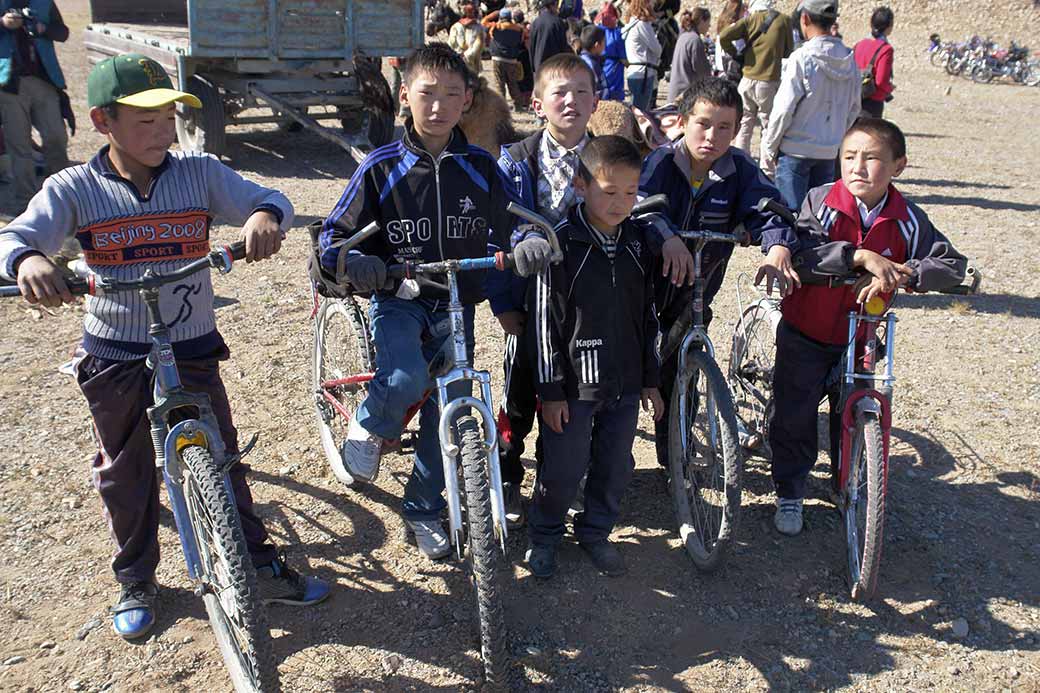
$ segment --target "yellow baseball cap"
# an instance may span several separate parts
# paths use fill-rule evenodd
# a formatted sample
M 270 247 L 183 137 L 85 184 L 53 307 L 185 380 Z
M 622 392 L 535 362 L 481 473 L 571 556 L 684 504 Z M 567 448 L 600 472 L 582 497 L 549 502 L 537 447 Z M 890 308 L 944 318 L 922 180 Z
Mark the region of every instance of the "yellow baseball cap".
M 117 103 L 142 108 L 156 108 L 177 102 L 196 108 L 201 108 L 201 101 L 194 95 L 174 89 L 171 79 L 163 67 L 155 60 L 139 54 L 126 54 L 110 57 L 96 64 L 88 76 L 87 93 L 89 107 L 101 107 Z

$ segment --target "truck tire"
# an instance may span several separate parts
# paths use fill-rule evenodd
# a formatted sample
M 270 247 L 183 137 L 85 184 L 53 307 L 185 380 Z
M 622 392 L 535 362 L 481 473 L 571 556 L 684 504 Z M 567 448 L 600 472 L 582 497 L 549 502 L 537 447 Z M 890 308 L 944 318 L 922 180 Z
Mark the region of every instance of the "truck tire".
M 198 109 L 191 108 L 181 104 L 177 104 L 176 132 L 179 145 L 183 150 L 209 153 L 219 157 L 226 152 L 225 115 L 223 100 L 218 87 L 196 74 L 189 79 L 187 91 L 200 99 L 202 107 Z

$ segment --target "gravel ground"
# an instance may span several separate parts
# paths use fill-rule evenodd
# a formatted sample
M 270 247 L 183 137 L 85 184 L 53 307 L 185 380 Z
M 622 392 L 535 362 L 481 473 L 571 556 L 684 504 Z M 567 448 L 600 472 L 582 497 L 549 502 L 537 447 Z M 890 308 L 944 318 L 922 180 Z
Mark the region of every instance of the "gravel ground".
M 522 564 L 523 538 L 510 537 L 505 599 L 519 689 L 565 691 L 921 690 L 966 691 L 1040 691 L 1040 444 L 1027 432 L 1040 418 L 1040 284 L 1031 250 L 1040 243 L 1036 110 L 1040 91 L 1007 85 L 981 86 L 940 74 L 920 55 L 932 16 L 950 23 L 950 3 L 892 3 L 921 13 L 897 36 L 899 91 L 889 113 L 908 133 L 911 163 L 899 184 L 986 274 L 983 295 L 900 297 L 894 432 L 884 558 L 878 599 L 868 606 L 851 603 L 844 586 L 842 525 L 826 496 L 826 461 L 821 457 L 806 506 L 806 532 L 797 539 L 782 538 L 771 528 L 772 498 L 766 465 L 749 460 L 743 518 L 735 551 L 720 574 L 698 575 L 679 545 L 663 477 L 655 467 L 649 434 L 637 438 L 635 474 L 614 539 L 622 543 L 631 573 L 617 580 L 598 577 L 573 543 L 563 546 L 560 572 L 550 584 L 535 582 Z M 308 243 L 301 227 L 277 259 L 215 280 L 221 329 L 235 354 L 223 372 L 242 435 L 261 431 L 251 482 L 260 513 L 295 565 L 335 583 L 333 598 L 313 609 L 271 608 L 276 653 L 285 690 L 477 690 L 481 672 L 469 582 L 458 563 L 420 560 L 402 539 L 398 508 L 409 460 L 390 455 L 378 484 L 361 491 L 342 488 L 321 458 L 309 393 L 310 299 L 303 268 Z M 0 347 L 0 557 L 0 691 L 222 691 L 231 689 L 200 603 L 190 592 L 170 514 L 162 517 L 159 626 L 145 644 L 127 645 L 111 632 L 106 611 L 116 593 L 108 568 L 111 546 L 88 472 L 92 449 L 87 413 L 73 381 L 56 371 L 79 337 L 80 306 L 41 313 L 16 300 L 0 305 L 4 334 Z M 228 165 L 291 196 L 301 225 L 327 214 L 354 166 L 346 155 L 313 136 L 258 129 L 232 133 Z M 717 305 L 712 334 L 724 359 L 735 314 L 734 277 L 755 267 L 756 252 L 739 251 Z M 501 333 L 483 308 L 479 316 L 477 364 L 499 375 Z M 78 113 L 83 113 L 86 63 L 78 30 L 62 52 Z M 84 119 L 70 150 L 74 160 L 85 161 L 101 143 Z M 62 2 L 62 10 L 75 30 L 87 22 L 86 2 Z M 1006 24 L 1036 18 L 1016 5 Z M 221 226 L 217 239 L 234 239 L 236 230 Z

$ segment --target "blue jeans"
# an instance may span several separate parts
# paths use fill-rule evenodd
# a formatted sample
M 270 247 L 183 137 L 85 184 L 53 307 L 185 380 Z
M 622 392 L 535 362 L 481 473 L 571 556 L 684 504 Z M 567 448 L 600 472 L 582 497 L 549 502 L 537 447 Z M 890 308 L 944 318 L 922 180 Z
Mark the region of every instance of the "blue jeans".
M 833 182 L 835 178 L 835 164 L 834 159 L 813 159 L 797 157 L 785 154 L 781 152 L 778 156 L 775 181 L 777 187 L 783 198 L 786 205 L 797 213 L 810 189 Z
M 617 399 L 605 402 L 594 402 L 572 399 L 568 401 L 569 419 L 559 434 L 544 425 L 540 430 L 543 453 L 529 515 L 529 536 L 533 544 L 557 546 L 564 534 L 567 511 L 577 494 L 582 477 L 588 472 L 585 489 L 584 510 L 574 519 L 574 533 L 579 542 L 595 542 L 607 539 L 619 516 L 621 501 L 631 479 L 635 463 L 631 453 L 638 422 L 639 395 L 624 395 Z
M 436 385 L 428 372 L 428 364 L 441 348 L 448 335 L 422 341 L 434 332 L 435 326 L 448 318 L 447 302 L 426 299 L 406 300 L 391 296 L 375 296 L 370 307 L 371 328 L 376 352 L 376 370 L 366 398 L 357 410 L 357 421 L 369 432 L 387 439 L 399 438 L 404 428 L 406 412 Z M 443 465 L 438 434 L 440 412 L 436 394 L 432 391 L 419 412 L 419 435 L 415 450 L 413 470 L 405 489 L 403 509 L 406 520 L 437 520 L 445 506 Z M 468 355 L 472 359 L 474 344 L 474 306 L 463 309 Z M 448 390 L 449 398 L 471 394 L 468 382 L 454 383 Z
M 651 102 L 654 89 L 656 85 L 656 74 L 653 70 L 648 70 L 641 75 L 629 75 L 626 79 L 629 89 L 631 93 L 633 106 L 644 111 L 648 110 L 654 106 Z

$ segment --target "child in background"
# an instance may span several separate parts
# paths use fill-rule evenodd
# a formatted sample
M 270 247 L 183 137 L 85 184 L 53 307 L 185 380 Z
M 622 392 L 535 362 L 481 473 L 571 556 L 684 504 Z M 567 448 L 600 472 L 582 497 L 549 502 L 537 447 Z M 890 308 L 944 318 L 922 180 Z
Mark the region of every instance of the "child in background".
M 249 263 L 278 253 L 284 232 L 292 225 L 293 207 L 282 194 L 244 179 L 211 155 L 168 151 L 175 140 L 175 104 L 201 108 L 201 102 L 193 95 L 176 91 L 162 66 L 144 55 L 128 54 L 105 59 L 93 67 L 86 81 L 91 123 L 109 142 L 86 164 L 68 168 L 48 178 L 25 212 L 0 231 L 0 275 L 17 282 L 27 301 L 50 307 L 73 301 L 60 270 L 47 258 L 75 236 L 92 273 L 121 280 L 136 279 L 149 269 L 168 274 L 209 253 L 209 222 L 214 216 L 241 226 Z M 145 637 L 155 625 L 156 571 L 159 561 L 159 487 L 147 410 L 152 404 L 152 371 L 145 361 L 151 349 L 148 312 L 135 292 L 87 297 L 83 344 L 87 356 L 77 365 L 77 380 L 90 408 L 99 449 L 91 471 L 117 548 L 111 565 L 122 592 L 111 611 L 114 631 L 127 640 Z M 184 389 L 209 394 L 227 456 L 239 454 L 237 435 L 218 364 L 231 354 L 216 327 L 210 272 L 200 272 L 178 286 L 166 285 L 160 293 L 160 310 L 170 324 L 170 335 Z M 318 579 L 302 577 L 286 565 L 255 512 L 246 477 L 248 467 L 238 461 L 228 471 L 246 543 L 256 569 L 264 601 L 308 606 L 327 598 L 330 586 Z M 163 228 L 195 228 L 189 242 L 159 240 Z M 178 296 L 181 285 L 193 290 Z M 135 235 L 122 232 L 124 228 L 140 231 Z
M 596 78 L 595 85 L 596 94 L 598 99 L 609 99 L 610 90 L 605 81 L 603 70 L 603 54 L 605 47 L 605 32 L 601 27 L 591 24 L 582 29 L 580 40 L 581 44 L 581 51 L 580 56 L 593 72 Z
M 536 346 L 537 391 L 541 402 L 543 458 L 530 511 L 528 564 L 535 577 L 548 578 L 555 573 L 557 547 L 562 539 L 567 512 L 587 471 L 583 510 L 574 519 L 575 538 L 601 573 L 612 577 L 626 572 L 623 556 L 609 540 L 635 464 L 631 452 L 637 425 L 640 402 L 659 419 L 664 409 L 658 389 L 657 319 L 654 304 L 653 246 L 650 228 L 628 217 L 638 195 L 641 157 L 634 144 L 617 135 L 595 138 L 584 147 L 574 185 L 581 199 L 556 228 L 564 256 L 562 264 L 550 266 L 538 276 L 529 303 Z
M 877 295 L 888 302 L 900 287 L 917 292 L 933 291 L 957 285 L 964 279 L 967 261 L 933 225 L 923 211 L 904 197 L 891 182 L 906 168 L 906 140 L 895 124 L 879 118 L 860 118 L 847 132 L 841 145 L 842 180 L 812 189 L 802 206 L 797 226 L 799 243 L 796 258 L 804 284 L 785 297 L 781 306 L 783 317 L 778 328 L 774 382 L 774 406 L 769 432 L 772 454 L 772 475 L 779 501 L 773 524 L 783 535 L 797 535 L 803 528 L 802 510 L 808 475 L 817 458 L 817 409 L 826 389 L 827 376 L 844 354 L 848 336 L 848 314 Z M 840 424 L 837 397 L 830 395 L 830 447 L 832 467 L 837 464 Z M 863 270 L 863 280 L 855 286 L 827 286 L 826 279 Z

